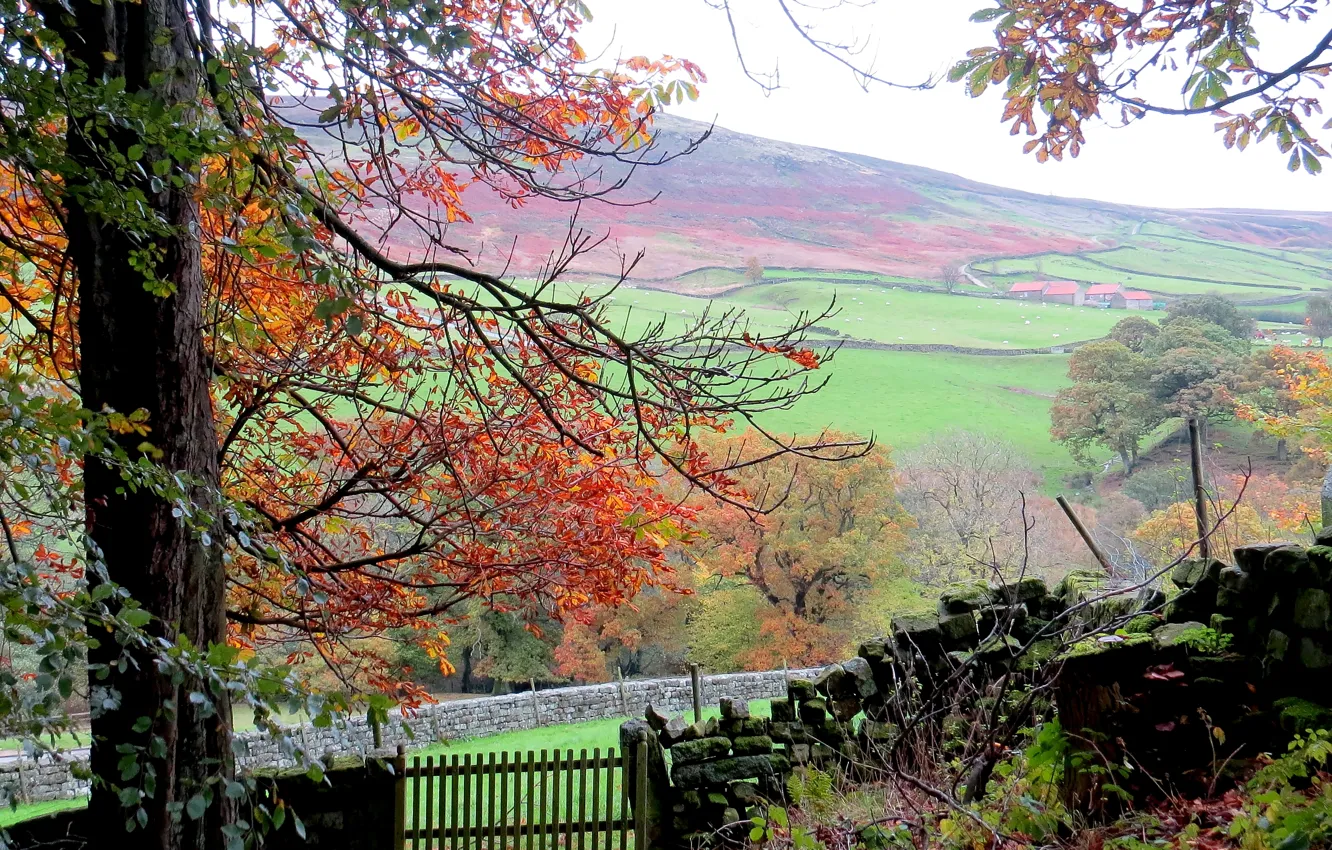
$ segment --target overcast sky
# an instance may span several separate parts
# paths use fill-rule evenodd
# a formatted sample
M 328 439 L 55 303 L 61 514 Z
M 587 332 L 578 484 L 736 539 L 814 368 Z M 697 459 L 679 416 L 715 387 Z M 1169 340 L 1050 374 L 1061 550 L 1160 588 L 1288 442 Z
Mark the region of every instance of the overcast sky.
M 782 89 L 768 96 L 743 76 L 724 17 L 702 0 L 588 0 L 596 19 L 582 40 L 588 50 L 602 49 L 607 64 L 617 56 L 674 54 L 699 62 L 709 77 L 698 101 L 675 109 L 678 114 L 746 133 L 940 169 L 977 180 L 1036 192 L 1162 207 L 1242 207 L 1276 209 L 1332 210 L 1332 167 L 1320 177 L 1289 173 L 1271 141 L 1242 153 L 1224 150 L 1211 117 L 1181 118 L 1152 117 L 1124 129 L 1100 124 L 1089 129 L 1089 143 L 1079 159 L 1040 164 L 1020 151 L 1025 137 L 1012 137 L 999 121 L 1003 103 L 997 89 L 977 101 L 967 97 L 960 85 L 945 83 L 930 91 L 861 90 L 850 73 L 801 43 L 781 18 L 774 0 L 734 0 L 740 13 L 740 36 L 751 70 L 780 69 Z M 909 83 L 943 71 L 953 60 L 993 38 L 989 29 L 966 20 L 985 0 L 880 0 L 872 7 L 823 16 L 820 23 L 830 37 L 854 34 L 873 39 L 878 72 Z M 1320 17 L 1315 23 L 1282 27 L 1263 40 L 1270 60 L 1306 52 L 1327 25 Z

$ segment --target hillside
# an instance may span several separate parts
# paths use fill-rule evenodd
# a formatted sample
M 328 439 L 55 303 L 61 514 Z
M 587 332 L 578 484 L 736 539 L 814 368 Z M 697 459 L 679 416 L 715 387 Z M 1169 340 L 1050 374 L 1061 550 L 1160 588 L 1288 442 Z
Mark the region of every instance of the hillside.
M 751 255 L 768 267 L 856 270 L 906 278 L 935 279 L 945 265 L 1042 254 L 1070 255 L 1113 250 L 1152 232 L 1185 239 L 1300 255 L 1322 278 L 1332 281 L 1332 258 L 1316 252 L 1332 243 L 1332 213 L 1285 213 L 1233 210 L 1158 210 L 1039 195 L 982 184 L 937 171 L 867 157 L 784 143 L 717 128 L 694 153 L 657 166 L 639 168 L 618 198 L 622 203 L 644 201 L 632 207 L 586 202 L 579 213 L 582 226 L 609 233 L 621 252 L 647 251 L 637 277 L 669 284 L 688 271 L 710 267 L 740 268 Z M 534 269 L 564 234 L 572 207 L 540 200 L 515 213 L 482 188 L 466 193 L 474 223 L 453 225 L 449 241 L 492 254 L 516 250 L 515 269 Z M 660 118 L 657 138 L 663 150 L 680 150 L 707 131 L 707 125 L 668 116 Z M 698 292 L 734 282 L 725 275 L 701 273 L 677 284 Z M 619 268 L 612 249 L 593 263 L 600 272 Z

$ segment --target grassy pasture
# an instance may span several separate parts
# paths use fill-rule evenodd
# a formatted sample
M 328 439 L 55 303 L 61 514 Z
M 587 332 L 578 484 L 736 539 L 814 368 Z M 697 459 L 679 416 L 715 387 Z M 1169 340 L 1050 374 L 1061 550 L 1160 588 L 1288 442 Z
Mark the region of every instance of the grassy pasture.
M 708 299 L 657 290 L 621 288 L 608 303 L 618 326 L 632 330 L 665 319 L 669 328 L 680 329 L 709 310 L 714 314 L 729 309 L 743 309 L 752 329 L 768 333 L 790 325 L 801 312 L 816 315 L 835 303 L 837 314 L 818 323 L 821 328 L 849 338 L 884 343 L 945 344 L 996 349 L 1046 347 L 1102 337 L 1123 314 L 1119 312 L 1051 304 L 1041 305 L 1000 298 L 988 299 L 894 289 L 890 285 L 838 283 L 820 280 L 795 280 L 742 289 L 722 298 Z
M 1079 255 L 1053 254 L 978 264 L 983 272 L 995 274 L 997 284 L 1005 284 L 1043 271 L 1047 276 L 1091 283 L 1120 282 L 1129 286 L 1175 295 L 1216 292 L 1241 300 L 1321 289 L 1332 285 L 1332 265 L 1326 257 L 1311 251 L 1289 251 L 1205 240 L 1174 228 L 1149 223 L 1138 234 L 1127 237 L 1118 248 Z
M 813 433 L 826 427 L 864 434 L 874 433 L 879 440 L 899 450 L 918 445 L 950 429 L 980 430 L 998 436 L 1016 445 L 1053 486 L 1065 475 L 1077 470 L 1066 449 L 1049 439 L 1049 409 L 1052 395 L 1067 382 L 1067 356 L 1047 355 L 997 357 L 843 349 L 828 367 L 829 383 L 822 391 L 798 403 L 792 410 L 773 413 L 768 420 L 772 427 L 788 432 Z

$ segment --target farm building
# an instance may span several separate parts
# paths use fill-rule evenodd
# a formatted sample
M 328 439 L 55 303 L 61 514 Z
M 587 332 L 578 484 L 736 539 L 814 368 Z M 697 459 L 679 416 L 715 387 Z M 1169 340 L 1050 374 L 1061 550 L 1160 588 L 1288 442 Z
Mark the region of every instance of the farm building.
M 1021 282 L 1013 284 L 1008 291 L 1009 296 L 1014 298 L 1030 300 L 1040 298 L 1044 292 L 1047 285 L 1046 282 L 1033 281 L 1031 282 Z
M 1153 303 L 1153 296 L 1148 293 L 1139 291 L 1127 291 L 1113 295 L 1111 303 L 1111 307 L 1118 309 L 1139 310 L 1151 310 Z
M 1046 287 L 1043 293 L 1043 301 L 1080 306 L 1084 303 L 1084 293 L 1078 284 L 1071 282 L 1051 282 Z
M 1095 284 L 1088 289 L 1085 295 L 1085 303 L 1089 305 L 1110 305 L 1115 295 L 1122 294 L 1124 290 L 1122 284 Z
M 1083 304 L 1083 294 L 1081 289 L 1076 283 L 1063 281 L 1052 282 L 1042 281 L 1017 282 L 1007 291 L 1010 297 L 1026 300 L 1034 300 L 1038 299 L 1045 302 L 1079 305 Z

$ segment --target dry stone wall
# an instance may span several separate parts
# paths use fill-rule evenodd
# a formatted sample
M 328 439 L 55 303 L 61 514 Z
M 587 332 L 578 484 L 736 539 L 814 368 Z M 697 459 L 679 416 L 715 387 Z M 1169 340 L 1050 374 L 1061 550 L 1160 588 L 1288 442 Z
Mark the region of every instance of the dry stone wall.
M 677 677 L 554 689 L 501 696 L 449 701 L 426 706 L 406 715 L 395 714 L 382 730 L 382 742 L 387 748 L 401 743 L 412 749 L 438 741 L 463 739 L 535 728 L 539 720 L 541 726 L 640 715 L 651 705 L 664 712 L 682 713 L 692 707 L 692 690 L 689 678 Z M 236 735 L 237 760 L 242 769 L 283 768 L 295 765 L 294 749 L 298 747 L 318 756 L 364 756 L 373 750 L 373 731 L 364 717 L 359 717 L 338 728 L 318 728 L 308 723 L 289 729 L 289 736 L 282 740 L 257 731 Z M 47 756 L 36 761 L 23 759 L 0 765 L 0 806 L 13 799 L 25 802 L 42 802 L 87 796 L 90 787 L 85 754 L 73 753 L 60 760 Z M 722 696 L 753 700 L 785 696 L 787 672 L 776 671 L 705 676 L 703 682 L 703 703 L 716 706 Z M 795 670 L 788 674 L 794 677 L 808 675 L 811 671 Z

